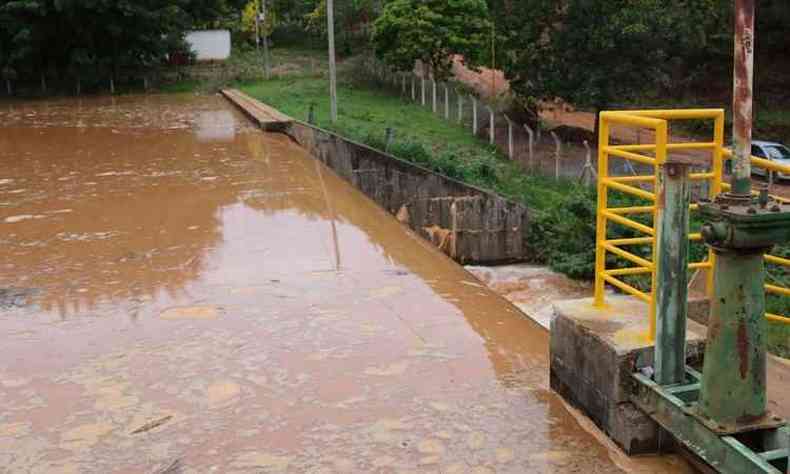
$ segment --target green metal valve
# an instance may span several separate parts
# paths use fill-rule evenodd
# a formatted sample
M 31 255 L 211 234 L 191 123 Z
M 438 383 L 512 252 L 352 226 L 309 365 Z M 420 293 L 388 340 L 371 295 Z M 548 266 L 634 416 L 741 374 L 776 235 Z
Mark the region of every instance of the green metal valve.
M 700 211 L 706 222 L 702 229 L 703 240 L 715 251 L 716 259 L 714 278 L 714 296 L 712 300 L 698 415 L 702 422 L 719 433 L 737 433 L 776 425 L 781 422 L 766 412 L 766 354 L 765 285 L 764 253 L 777 244 L 790 241 L 790 208 L 767 198 L 723 194 L 713 201 L 700 203 Z

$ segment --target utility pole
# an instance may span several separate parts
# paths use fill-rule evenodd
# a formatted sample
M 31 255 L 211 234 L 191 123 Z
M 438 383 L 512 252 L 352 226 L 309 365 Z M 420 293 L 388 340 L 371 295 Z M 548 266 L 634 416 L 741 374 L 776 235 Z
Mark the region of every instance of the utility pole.
M 338 113 L 337 108 L 337 96 L 336 73 L 335 50 L 334 25 L 334 4 L 333 0 L 326 0 L 327 14 L 327 28 L 328 36 L 329 58 L 330 90 L 330 100 L 331 120 L 332 124 L 336 122 Z
M 264 72 L 264 76 L 267 80 L 271 78 L 271 71 L 269 53 L 268 36 L 266 32 L 266 18 L 267 14 L 266 7 L 266 0 L 260 0 L 260 11 L 259 15 L 261 24 L 261 31 L 263 34 L 263 52 Z

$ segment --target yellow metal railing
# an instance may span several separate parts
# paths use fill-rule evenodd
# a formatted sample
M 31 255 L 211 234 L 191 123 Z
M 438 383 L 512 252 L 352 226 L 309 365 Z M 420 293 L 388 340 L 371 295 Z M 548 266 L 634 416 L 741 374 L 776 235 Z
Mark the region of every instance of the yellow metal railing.
M 720 109 L 693 109 L 689 110 L 651 110 L 602 112 L 600 116 L 597 229 L 596 243 L 595 302 L 597 306 L 605 306 L 605 288 L 608 284 L 647 303 L 650 311 L 649 337 L 654 340 L 656 323 L 655 290 L 657 273 L 655 227 L 658 214 L 655 191 L 659 167 L 665 163 L 670 153 L 709 152 L 709 158 L 694 166 L 704 170 L 689 175 L 693 181 L 708 181 L 708 197 L 712 199 L 730 186 L 723 179 L 724 159 L 731 156 L 731 152 L 724 148 L 724 111 Z M 675 120 L 707 120 L 713 122 L 713 141 L 678 143 L 669 143 L 669 122 Z M 610 137 L 613 125 L 653 131 L 654 144 L 612 144 Z M 610 157 L 651 167 L 653 172 L 623 176 L 610 174 Z M 690 270 L 706 270 L 706 293 L 712 297 L 715 255 L 709 250 L 707 260 L 688 264 Z M 630 207 L 609 207 L 609 194 L 613 190 L 644 202 Z M 753 166 L 790 175 L 790 167 L 767 160 L 752 157 Z M 631 238 L 609 239 L 609 225 L 615 225 L 633 230 L 641 236 Z M 626 276 L 650 275 L 649 290 L 642 290 L 625 281 Z M 768 284 L 765 290 L 771 294 L 790 296 L 790 288 Z M 790 260 L 774 256 L 766 255 L 767 263 L 790 267 Z M 650 246 L 648 259 L 623 247 Z M 768 320 L 790 324 L 790 317 L 767 313 Z M 609 254 L 615 256 L 618 262 L 628 262 L 628 266 L 606 267 Z M 652 224 L 636 221 L 633 216 L 648 216 Z M 693 242 L 701 242 L 701 234 L 691 233 L 688 238 Z M 695 212 L 699 205 L 691 204 L 690 211 Z M 781 201 L 790 202 L 787 198 L 774 197 Z

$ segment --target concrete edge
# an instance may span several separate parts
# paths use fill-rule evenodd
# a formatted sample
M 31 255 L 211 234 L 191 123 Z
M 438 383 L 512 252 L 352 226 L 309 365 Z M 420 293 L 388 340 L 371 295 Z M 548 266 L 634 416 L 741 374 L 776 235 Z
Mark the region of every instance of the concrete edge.
M 486 189 L 467 183 L 458 180 L 409 161 L 400 158 L 381 150 L 376 149 L 367 145 L 341 135 L 337 133 L 297 119 L 288 116 L 266 104 L 241 92 L 236 89 L 223 89 L 220 93 L 256 122 L 257 118 L 251 116 L 248 107 L 244 104 L 238 102 L 227 96 L 228 93 L 235 93 L 253 103 L 262 105 L 276 112 L 282 117 L 286 117 L 288 123 L 279 132 L 287 135 L 299 143 L 290 131 L 291 124 L 298 124 L 305 127 L 311 128 L 316 131 L 333 137 L 355 146 L 367 149 L 372 152 L 386 157 L 403 165 L 419 170 L 423 173 L 437 176 L 443 179 L 454 183 L 459 186 L 466 187 L 475 191 L 506 202 L 515 205 L 525 206 L 525 205 Z

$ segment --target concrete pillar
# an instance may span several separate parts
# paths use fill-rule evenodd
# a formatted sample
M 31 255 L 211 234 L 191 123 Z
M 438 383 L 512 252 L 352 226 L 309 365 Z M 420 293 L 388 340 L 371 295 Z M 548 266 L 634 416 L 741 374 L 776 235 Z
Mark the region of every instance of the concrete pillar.
M 559 181 L 560 173 L 560 160 L 562 149 L 562 145 L 560 140 L 556 133 L 552 131 L 551 135 L 555 143 L 555 180 Z
M 463 123 L 463 103 L 464 99 L 462 94 L 458 91 L 456 91 L 458 102 L 458 123 L 461 124 Z
M 432 109 L 433 113 L 437 113 L 437 83 L 435 79 L 432 79 Z
M 513 123 L 505 113 L 504 116 L 508 125 L 508 155 L 511 160 L 514 158 L 514 154 L 513 131 Z
M 495 145 L 495 113 L 493 109 L 489 106 L 487 106 L 490 116 L 490 125 L 489 140 L 491 145 Z
M 450 119 L 450 108 L 449 93 L 449 89 L 447 85 L 445 83 L 444 87 L 445 97 L 445 119 L 448 120 Z
M 478 130 L 478 119 L 477 100 L 474 96 L 470 96 L 472 103 L 473 109 L 472 107 L 473 117 L 473 133 L 476 137 L 477 136 Z
M 534 166 L 534 131 L 526 124 L 524 124 L 524 128 L 528 135 L 528 164 L 530 171 Z

